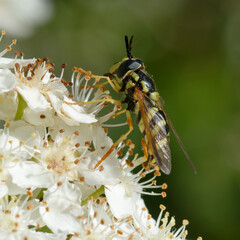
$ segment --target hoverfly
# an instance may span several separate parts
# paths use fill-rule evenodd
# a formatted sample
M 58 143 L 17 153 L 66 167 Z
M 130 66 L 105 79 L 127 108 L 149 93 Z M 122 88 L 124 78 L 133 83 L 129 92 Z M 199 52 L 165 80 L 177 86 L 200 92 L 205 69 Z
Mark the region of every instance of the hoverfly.
M 125 134 L 116 142 L 112 146 L 109 150 L 96 165 L 94 168 L 95 170 L 106 158 L 110 154 L 120 141 L 124 140 L 133 129 L 130 112 L 134 112 L 137 116 L 137 123 L 140 130 L 143 135 L 142 145 L 143 145 L 144 154 L 150 163 L 151 164 L 155 162 L 163 173 L 170 174 L 172 166 L 171 161 L 171 153 L 169 143 L 170 132 L 169 131 L 169 124 L 176 137 L 186 157 L 194 171 L 196 174 L 196 171 L 177 133 L 163 107 L 163 104 L 157 91 L 156 92 L 155 84 L 151 76 L 146 71 L 144 63 L 140 59 L 133 57 L 131 53 L 133 37 L 128 42 L 128 37 L 125 35 L 125 45 L 126 43 L 127 56 L 120 61 L 112 66 L 109 73 L 104 75 L 110 84 L 116 91 L 125 93 L 125 99 L 121 102 L 127 104 L 127 108 L 125 109 L 127 117 L 127 122 L 129 126 L 129 131 Z

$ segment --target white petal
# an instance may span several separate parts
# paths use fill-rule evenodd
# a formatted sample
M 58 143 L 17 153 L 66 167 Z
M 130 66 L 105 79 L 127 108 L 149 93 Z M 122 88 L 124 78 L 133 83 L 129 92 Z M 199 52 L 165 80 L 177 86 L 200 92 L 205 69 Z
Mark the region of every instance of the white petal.
M 65 182 L 60 186 L 55 185 L 47 190 L 44 194 L 44 201 L 46 201 L 50 211 L 46 211 L 46 206 L 40 207 L 40 213 L 42 216 L 43 220 L 51 230 L 55 233 L 65 232 L 69 234 L 70 233 L 78 232 L 81 226 L 81 224 L 77 217 L 82 215 L 83 211 L 81 205 L 81 194 L 80 190 L 76 185 L 66 182 Z
M 36 188 L 41 187 L 41 188 L 45 187 L 49 187 L 53 182 L 53 181 L 48 173 L 38 164 L 34 162 L 30 161 L 22 161 L 18 163 L 13 167 L 8 170 L 11 175 L 14 183 L 23 188 Z
M 48 109 L 45 111 L 39 112 L 34 111 L 28 107 L 27 106 L 24 110 L 23 119 L 27 122 L 33 125 L 38 125 L 38 126 L 42 125 L 50 127 L 54 125 L 53 112 L 52 110 Z M 44 118 L 42 117 L 43 115 L 44 117 Z
M 44 111 L 51 108 L 50 104 L 46 99 L 40 92 L 38 88 L 32 88 L 25 85 L 21 85 L 17 87 L 18 92 L 20 93 L 26 102 L 29 107 L 33 110 L 37 112 Z
M 80 175 L 84 176 L 85 180 L 86 183 L 92 186 L 97 185 L 116 184 L 119 180 L 119 178 L 122 174 L 119 162 L 117 158 L 115 157 L 116 153 L 114 152 L 109 156 L 102 162 L 101 166 L 103 170 L 99 171 L 99 169 L 93 170 L 94 167 L 101 158 L 108 149 L 106 146 L 106 151 L 96 151 L 91 154 L 90 157 L 84 158 L 86 159 L 81 159 L 79 164 L 78 166 L 78 170 Z
M 93 115 L 86 113 L 82 107 L 77 105 L 69 105 L 65 103 L 55 95 L 51 93 L 48 93 L 48 95 L 55 110 L 62 119 L 70 126 L 77 125 L 80 123 L 88 123 L 86 124 L 97 122 L 97 120 Z M 64 97 L 64 101 L 68 102 L 72 102 L 73 101 L 65 96 Z
M 3 198 L 8 192 L 8 187 L 5 182 L 0 182 L 0 198 Z
M 35 63 L 36 59 L 19 59 L 5 58 L 1 57 L 3 58 L 0 58 L 0 68 L 14 68 L 14 67 L 16 63 L 20 64 L 20 66 L 28 66 L 26 65 Z
M 14 74 L 8 69 L 0 69 L 0 92 L 3 91 L 8 91 L 13 89 L 15 85 L 17 79 L 16 78 Z
M 122 184 L 117 184 L 115 185 L 106 185 L 105 189 L 105 193 L 112 212 L 114 216 L 121 219 L 133 214 L 135 210 L 136 205 L 136 201 L 140 198 L 140 194 L 134 192 L 130 197 L 126 192 L 125 186 Z
M 21 120 L 17 120 L 19 121 L 14 121 L 10 122 L 10 129 L 9 127 L 10 133 L 10 137 L 12 141 L 18 142 L 19 140 L 24 141 L 25 145 L 26 145 L 29 147 L 39 146 L 40 143 L 42 143 L 42 139 L 43 133 L 41 132 L 45 129 L 42 127 L 34 127 L 25 122 Z M 35 135 L 35 137 L 31 137 L 33 136 L 34 133 Z M 13 143 L 13 147 L 15 146 Z
M 81 107 L 77 105 L 71 105 L 64 103 L 62 105 L 62 109 L 65 114 L 74 120 L 81 123 L 88 123 L 86 124 L 97 122 L 98 120 L 91 114 L 87 114 L 89 113 L 84 112 L 84 108 Z
M 26 193 L 26 189 L 21 187 L 20 187 L 12 182 L 12 178 L 9 174 L 9 177 L 6 182 L 7 182 L 8 190 L 8 195 L 13 195 L 24 194 Z
M 4 92 L 0 93 L 0 119 L 5 120 L 3 119 L 8 118 L 9 120 L 13 120 L 15 117 L 17 111 L 18 103 L 17 98 L 17 94 L 15 91 L 11 90 L 12 91 Z

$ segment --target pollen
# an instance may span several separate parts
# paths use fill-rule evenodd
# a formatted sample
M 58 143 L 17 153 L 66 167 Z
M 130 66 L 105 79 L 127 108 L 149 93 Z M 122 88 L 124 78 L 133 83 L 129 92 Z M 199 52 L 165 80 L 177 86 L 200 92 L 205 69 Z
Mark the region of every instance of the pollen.
M 145 173 L 140 173 L 140 175 L 139 173 L 140 177 L 144 178 L 146 175 Z
M 11 46 L 8 45 L 6 48 L 7 51 L 11 51 L 12 50 Z
M 161 195 L 164 199 L 167 195 L 166 192 L 162 192 Z
M 13 53 L 17 56 L 21 55 L 19 54 L 21 53 L 17 50 Z M 16 64 L 15 63 L 15 65 L 16 65 Z
M 33 193 L 31 191 L 27 191 L 28 196 L 31 197 L 33 196 Z
M 86 141 L 85 144 L 85 146 L 89 147 L 91 144 L 91 142 L 90 141 Z
M 157 183 L 156 180 L 153 180 L 152 183 L 152 185 L 155 185 L 155 187 Z
M 117 232 L 119 235 L 123 235 L 123 232 L 121 230 L 117 230 Z
M 131 150 L 128 151 L 128 152 L 131 157 L 133 155 L 133 151 Z
M 128 240 L 132 240 L 134 237 L 134 235 L 132 234 L 130 234 Z
M 57 182 L 57 186 L 61 186 L 62 184 L 62 182 Z
M 168 186 L 165 182 L 162 186 L 163 191 L 164 190 L 167 189 Z
M 106 128 L 104 128 L 104 132 L 107 134 L 108 133 L 108 129 Z
M 165 212 L 166 208 L 165 206 L 161 204 L 159 207 L 163 212 L 164 210 Z
M 81 147 L 80 146 L 80 143 L 76 143 L 75 146 L 77 148 Z
M 80 134 L 78 133 L 80 132 L 76 131 L 73 133 L 77 136 Z
M 118 156 L 122 156 L 123 155 L 122 150 L 121 148 L 117 153 Z
M 66 68 L 67 66 L 66 62 L 65 64 L 64 62 L 61 66 L 61 68 Z
M 93 217 L 96 218 L 98 216 L 98 212 L 96 211 L 95 210 Z
M 103 92 L 105 92 L 106 88 L 103 86 L 99 88 L 101 89 L 100 90 Z
M 183 220 L 183 223 L 182 224 L 186 226 L 190 223 L 189 222 L 188 220 Z
M 79 179 L 82 183 L 83 181 L 84 183 L 85 179 L 84 177 L 80 177 Z
M 130 167 L 133 167 L 135 165 L 128 159 L 125 160 L 126 164 Z
M 29 204 L 27 207 L 27 210 L 30 210 L 34 208 L 33 204 Z
M 104 167 L 102 166 L 101 167 L 100 165 L 99 170 L 101 173 L 104 169 Z

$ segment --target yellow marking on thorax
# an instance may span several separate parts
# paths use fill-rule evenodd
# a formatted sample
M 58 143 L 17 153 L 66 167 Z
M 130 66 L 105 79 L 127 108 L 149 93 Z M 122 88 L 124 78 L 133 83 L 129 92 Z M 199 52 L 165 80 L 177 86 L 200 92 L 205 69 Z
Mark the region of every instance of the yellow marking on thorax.
M 139 76 L 136 72 L 132 72 L 131 75 L 132 78 L 137 82 L 139 80 Z
M 130 88 L 135 87 L 135 83 L 134 83 L 130 80 L 129 79 L 126 85 L 126 90 Z
M 145 82 L 143 81 L 141 81 L 142 89 L 142 90 L 144 93 L 148 93 L 149 89 L 147 87 Z

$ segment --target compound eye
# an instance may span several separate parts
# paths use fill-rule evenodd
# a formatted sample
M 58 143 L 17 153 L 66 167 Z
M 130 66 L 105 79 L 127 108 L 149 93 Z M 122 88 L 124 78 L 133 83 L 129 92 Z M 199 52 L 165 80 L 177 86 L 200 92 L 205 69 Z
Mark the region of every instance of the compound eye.
M 128 73 L 132 72 L 142 67 L 143 65 L 143 63 L 139 60 L 134 60 L 128 59 L 130 60 L 125 60 L 127 61 L 122 62 L 118 69 L 117 68 L 116 73 L 118 77 L 118 78 L 122 79 L 123 78 L 127 75 L 128 75 Z
M 140 67 L 140 63 L 136 61 L 133 61 L 129 63 L 128 66 L 128 70 L 135 70 L 139 68 Z

